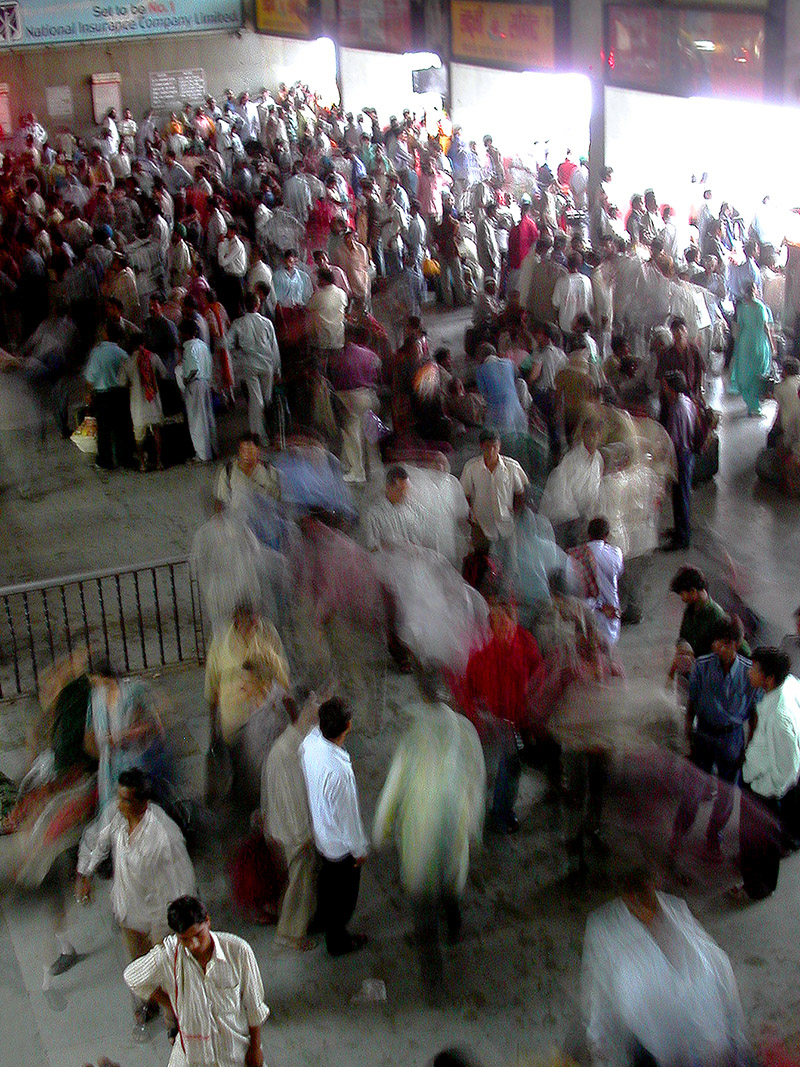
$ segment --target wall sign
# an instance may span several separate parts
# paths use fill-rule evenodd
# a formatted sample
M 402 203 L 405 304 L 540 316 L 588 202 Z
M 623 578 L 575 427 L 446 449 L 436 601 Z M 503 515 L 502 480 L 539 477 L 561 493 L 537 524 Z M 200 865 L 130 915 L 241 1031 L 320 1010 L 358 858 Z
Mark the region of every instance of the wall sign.
M 0 5 L 0 49 L 20 47 L 41 47 L 54 44 L 107 39 L 115 40 L 168 34 L 237 29 L 242 25 L 241 0 L 118 0 L 100 0 L 96 4 L 89 0 L 59 0 L 58 4 L 47 0 L 1 0 Z
M 410 0 L 344 0 L 338 0 L 338 39 L 343 46 L 402 52 L 411 49 Z
M 554 28 L 554 16 L 552 7 L 543 5 L 482 2 L 470 0 L 451 0 L 451 18 L 452 52 L 457 59 L 503 65 L 523 69 L 552 69 L 555 65 Z
M 71 86 L 47 86 L 45 90 L 46 108 L 48 115 L 52 118 L 72 118 L 74 114 L 74 104 Z
M 206 98 L 206 76 L 203 68 L 174 71 L 149 72 L 151 106 L 155 109 L 170 109 L 185 102 L 200 103 Z
M 255 23 L 257 31 L 271 34 L 310 38 L 312 31 L 312 12 L 309 0 L 255 0 Z

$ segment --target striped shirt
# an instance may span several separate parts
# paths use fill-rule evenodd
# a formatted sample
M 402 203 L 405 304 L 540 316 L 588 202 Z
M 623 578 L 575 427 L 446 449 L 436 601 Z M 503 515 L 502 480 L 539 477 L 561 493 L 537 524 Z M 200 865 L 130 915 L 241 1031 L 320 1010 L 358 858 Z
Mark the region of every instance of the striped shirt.
M 135 996 L 146 1001 L 159 987 L 168 995 L 180 1027 L 168 1067 L 243 1067 L 250 1040 L 249 1028 L 261 1027 L 270 1014 L 264 1000 L 263 984 L 253 949 L 242 939 L 230 933 L 212 933 L 213 954 L 204 972 L 189 951 L 179 944 L 177 936 L 171 935 L 145 955 L 131 963 L 124 972 L 125 981 Z

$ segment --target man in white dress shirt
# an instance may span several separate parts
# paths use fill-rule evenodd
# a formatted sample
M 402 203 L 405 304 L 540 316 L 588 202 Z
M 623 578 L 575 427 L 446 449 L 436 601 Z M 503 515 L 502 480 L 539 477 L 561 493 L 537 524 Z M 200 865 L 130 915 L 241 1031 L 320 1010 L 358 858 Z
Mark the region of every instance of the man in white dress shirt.
M 173 933 L 143 957 L 129 964 L 123 976 L 134 995 L 144 999 L 153 998 L 175 1017 L 169 1036 L 174 1039 L 168 1067 L 263 1067 L 264 1060 L 261 1045 L 261 1029 L 269 1014 L 264 998 L 263 984 L 253 949 L 242 939 L 230 933 L 212 933 L 208 913 L 203 903 L 195 897 L 183 896 L 171 902 L 167 915 L 168 924 Z
M 789 673 L 790 661 L 787 654 L 775 648 L 760 648 L 753 651 L 749 677 L 751 684 L 765 693 L 755 708 L 756 727 L 745 751 L 742 775 L 745 785 L 741 799 L 740 824 L 740 866 L 743 882 L 733 892 L 737 898 L 763 899 L 771 894 L 777 886 L 781 853 L 797 847 L 797 812 L 800 789 L 800 680 Z
M 96 836 L 85 834 L 80 847 L 77 870 L 76 897 L 81 903 L 88 903 L 91 892 L 91 877 L 110 854 L 113 862 L 112 907 L 130 959 L 135 960 L 143 956 L 167 935 L 167 910 L 171 901 L 182 895 L 195 892 L 195 876 L 180 829 L 159 806 L 149 802 L 147 778 L 139 768 L 132 768 L 119 773 L 117 809 Z M 147 1023 L 158 1012 L 155 1002 L 136 1002 L 134 1037 L 143 1037 Z
M 361 868 L 367 857 L 368 841 L 361 819 L 356 783 L 349 755 L 343 746 L 351 727 L 351 714 L 340 699 L 327 700 L 319 709 L 319 724 L 310 731 L 300 746 L 300 756 L 307 787 L 314 839 L 322 860 L 318 886 L 319 913 L 324 925 L 327 950 L 331 956 L 340 956 L 359 950 L 367 943 L 364 935 L 350 933 L 346 927 L 357 905 Z

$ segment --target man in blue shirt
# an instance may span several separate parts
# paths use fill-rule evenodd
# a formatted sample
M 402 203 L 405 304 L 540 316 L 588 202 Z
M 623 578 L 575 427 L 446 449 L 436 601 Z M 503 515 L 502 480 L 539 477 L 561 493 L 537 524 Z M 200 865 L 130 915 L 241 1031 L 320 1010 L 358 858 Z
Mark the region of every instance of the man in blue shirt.
M 712 642 L 712 653 L 698 658 L 693 666 L 689 682 L 689 699 L 686 711 L 686 724 L 692 763 L 707 776 L 715 772 L 720 781 L 706 832 L 707 851 L 713 856 L 719 856 L 721 834 L 732 813 L 734 794 L 733 785 L 738 782 L 746 744 L 745 727 L 751 724 L 755 705 L 761 694 L 749 680 L 750 660 L 738 654 L 744 634 L 739 617 L 724 616 L 715 624 Z M 694 771 L 687 779 L 675 821 L 670 846 L 671 856 L 676 856 L 683 838 L 692 826 L 704 793 L 704 779 Z
M 273 276 L 273 288 L 277 304 L 285 308 L 291 308 L 306 305 L 313 294 L 313 283 L 309 275 L 298 266 L 297 250 L 291 249 L 284 252 L 284 266 L 276 270 Z
M 132 467 L 134 443 L 128 394 L 128 390 L 120 384 L 120 370 L 129 355 L 121 346 L 122 328 L 118 322 L 109 321 L 106 326 L 106 340 L 98 343 L 91 350 L 84 372 L 84 377 L 89 387 L 92 409 L 97 425 L 97 467 L 109 470 L 117 466 Z

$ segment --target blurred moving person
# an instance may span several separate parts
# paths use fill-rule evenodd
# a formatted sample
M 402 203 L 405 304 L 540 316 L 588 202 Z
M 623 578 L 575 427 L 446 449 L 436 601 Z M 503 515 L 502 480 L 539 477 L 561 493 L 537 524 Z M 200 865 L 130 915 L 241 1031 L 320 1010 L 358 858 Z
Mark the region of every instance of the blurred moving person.
M 743 1017 L 735 977 L 729 959 L 693 917 L 685 901 L 657 892 L 651 872 L 637 869 L 624 879 L 622 895 L 589 915 L 584 944 L 581 985 L 582 1004 L 592 1062 L 607 1067 L 680 1067 L 687 1064 L 714 1065 L 737 1062 L 737 1055 L 746 1052 Z
M 463 699 L 468 711 L 484 723 L 499 756 L 493 795 L 492 816 L 495 828 L 502 833 L 514 833 L 520 828 L 514 809 L 518 794 L 521 771 L 520 753 L 525 735 L 529 732 L 531 703 L 538 692 L 544 676 L 544 662 L 535 639 L 518 622 L 516 607 L 512 602 L 499 599 L 490 604 L 490 640 L 470 654 L 463 686 Z
M 130 960 L 140 959 L 168 934 L 167 910 L 172 899 L 195 892 L 195 875 L 180 829 L 159 806 L 150 802 L 147 777 L 139 768 L 132 768 L 119 773 L 117 809 L 92 842 L 84 835 L 79 853 L 75 894 L 79 903 L 88 903 L 91 896 L 91 880 L 101 863 L 110 856 L 113 864 L 111 903 Z M 145 1037 L 147 1023 L 158 1013 L 156 1001 L 142 1002 L 136 999 L 134 1039 Z
M 319 860 L 315 847 L 305 781 L 300 756 L 300 747 L 310 728 L 316 725 L 320 703 L 315 692 L 309 686 L 296 689 L 293 699 L 285 701 L 291 722 L 274 744 L 265 761 L 261 780 L 261 806 L 265 833 L 279 841 L 284 850 L 288 868 L 288 884 L 281 903 L 274 945 L 304 951 L 314 947 L 314 942 L 306 936 L 316 902 L 316 888 Z
M 400 857 L 401 881 L 412 902 L 415 934 L 423 982 L 432 998 L 440 996 L 443 980 L 443 968 L 439 940 L 439 911 L 444 910 L 449 943 L 458 939 L 462 922 L 459 903 L 468 875 L 470 843 L 480 841 L 484 816 L 485 768 L 480 742 L 474 726 L 440 699 L 435 672 L 427 671 L 418 677 L 422 701 L 409 709 L 414 721 L 397 746 L 377 807 L 373 831 L 374 846 L 380 848 L 394 830 Z

